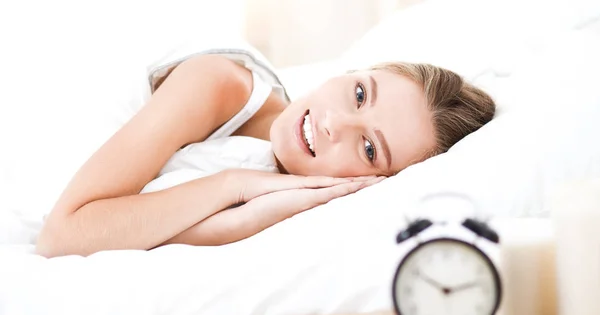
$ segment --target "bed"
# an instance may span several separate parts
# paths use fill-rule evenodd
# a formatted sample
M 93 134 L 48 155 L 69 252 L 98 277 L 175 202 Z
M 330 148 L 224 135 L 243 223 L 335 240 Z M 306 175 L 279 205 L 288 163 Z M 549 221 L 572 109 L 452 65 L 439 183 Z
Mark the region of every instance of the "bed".
M 600 69 L 599 5 L 591 1 L 428 1 L 390 15 L 341 56 L 331 61 L 279 70 L 279 75 L 292 100 L 333 74 L 390 59 L 431 62 L 454 70 L 490 92 L 500 105 L 495 120 L 459 143 L 447 153 L 415 165 L 381 183 L 298 215 L 243 241 L 219 247 L 166 246 L 150 251 L 105 251 L 86 257 L 71 256 L 48 259 L 31 254 L 42 219 L 68 179 L 94 148 L 112 133 L 126 114 L 109 105 L 119 94 L 102 94 L 85 87 L 60 102 L 39 109 L 37 117 L 25 115 L 36 95 L 29 95 L 11 115 L 17 119 L 32 119 L 42 131 L 20 139 L 6 138 L 9 153 L 2 156 L 0 214 L 0 314 L 298 314 L 392 314 L 391 275 L 406 249 L 394 242 L 396 233 L 406 224 L 405 216 L 415 214 L 415 201 L 435 191 L 454 190 L 473 197 L 481 207 L 476 211 L 450 206 L 432 214 L 436 219 L 452 219 L 475 215 L 489 217 L 509 243 L 503 247 L 506 252 L 523 244 L 537 244 L 540 251 L 552 245 L 551 200 L 561 186 L 600 177 L 600 123 L 600 98 L 596 76 Z M 25 128 L 14 125 L 1 132 L 5 136 L 19 134 Z M 80 100 L 89 100 L 92 105 L 82 106 Z

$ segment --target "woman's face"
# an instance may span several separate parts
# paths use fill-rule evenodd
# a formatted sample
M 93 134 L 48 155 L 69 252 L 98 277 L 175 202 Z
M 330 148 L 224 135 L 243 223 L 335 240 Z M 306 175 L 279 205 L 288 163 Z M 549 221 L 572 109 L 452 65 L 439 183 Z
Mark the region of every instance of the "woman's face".
M 434 131 L 431 112 L 428 110 L 423 92 L 419 85 L 406 77 L 386 71 L 378 70 L 351 73 L 331 79 L 314 91 L 290 104 L 271 125 L 270 136 L 274 153 L 280 164 L 288 173 L 302 175 L 321 175 L 339 177 L 370 175 L 391 175 L 422 159 L 435 145 Z

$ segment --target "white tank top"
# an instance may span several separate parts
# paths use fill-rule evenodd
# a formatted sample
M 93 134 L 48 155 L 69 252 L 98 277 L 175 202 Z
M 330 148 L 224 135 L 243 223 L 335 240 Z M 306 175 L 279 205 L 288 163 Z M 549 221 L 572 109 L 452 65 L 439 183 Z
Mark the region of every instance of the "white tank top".
M 206 140 L 211 140 L 224 137 L 229 136 L 241 127 L 246 122 L 261 108 L 268 98 L 272 90 L 272 86 L 266 83 L 253 71 L 252 73 L 253 81 L 253 90 L 245 106 L 233 117 L 217 130 L 212 133 Z
M 272 91 L 272 86 L 262 80 L 256 72 L 252 70 L 253 86 L 251 94 L 246 104 L 237 114 L 215 131 L 203 142 L 191 144 L 176 152 L 160 171 L 158 177 L 149 183 L 142 189 L 141 193 L 162 190 L 195 179 L 207 176 L 229 168 L 242 168 L 273 172 L 278 172 L 277 164 L 272 151 L 271 142 L 263 140 L 244 136 L 230 136 L 255 114 L 265 103 Z

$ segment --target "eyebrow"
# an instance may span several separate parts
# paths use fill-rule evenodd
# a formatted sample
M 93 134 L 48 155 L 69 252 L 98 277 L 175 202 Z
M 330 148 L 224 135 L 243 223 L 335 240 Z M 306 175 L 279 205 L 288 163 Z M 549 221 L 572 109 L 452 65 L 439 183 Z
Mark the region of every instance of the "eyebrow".
M 380 130 L 376 129 L 377 130 L 374 130 L 375 135 L 377 138 L 379 143 L 380 143 L 383 153 L 384 156 L 386 160 L 387 167 L 389 170 L 391 163 L 391 156 L 388 144 L 383 134 Z
M 378 88 L 377 87 L 377 83 L 374 79 L 372 75 L 369 75 L 370 84 L 371 88 L 371 97 L 370 101 L 371 105 L 375 105 L 377 98 L 377 92 Z

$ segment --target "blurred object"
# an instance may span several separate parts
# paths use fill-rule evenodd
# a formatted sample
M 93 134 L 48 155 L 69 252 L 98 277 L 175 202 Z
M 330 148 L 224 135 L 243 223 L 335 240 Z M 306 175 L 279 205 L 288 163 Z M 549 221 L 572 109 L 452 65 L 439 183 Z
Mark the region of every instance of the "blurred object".
M 500 263 L 503 282 L 503 299 L 500 311 L 501 315 L 555 315 L 557 306 L 555 252 L 554 237 L 551 222 L 545 219 L 520 219 L 516 220 L 501 220 L 494 222 L 494 227 L 499 229 L 501 236 L 501 252 Z
M 600 314 L 600 301 L 599 297 L 600 289 L 600 242 L 597 236 L 598 227 L 600 223 L 600 178 L 593 180 L 579 181 L 564 185 L 562 189 L 558 190 L 550 205 L 552 212 L 553 221 L 556 232 L 556 247 L 559 306 L 559 314 L 563 315 L 580 314 Z
M 245 36 L 249 42 L 262 52 L 275 66 L 282 67 L 322 61 L 337 57 L 389 13 L 423 0 L 306 0 L 302 1 L 294 0 L 246 0 L 246 12 Z

